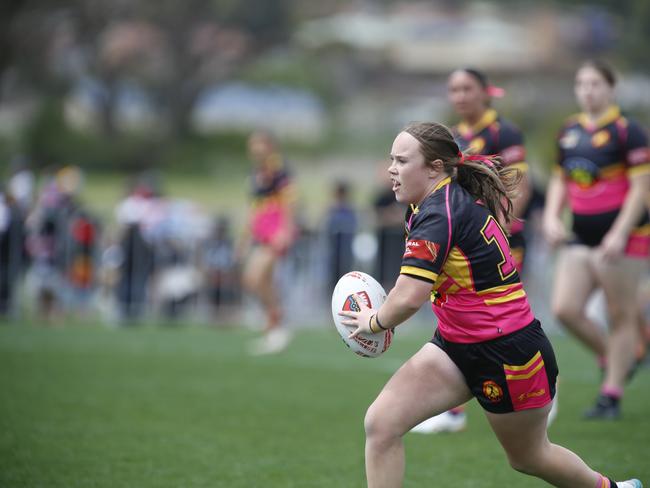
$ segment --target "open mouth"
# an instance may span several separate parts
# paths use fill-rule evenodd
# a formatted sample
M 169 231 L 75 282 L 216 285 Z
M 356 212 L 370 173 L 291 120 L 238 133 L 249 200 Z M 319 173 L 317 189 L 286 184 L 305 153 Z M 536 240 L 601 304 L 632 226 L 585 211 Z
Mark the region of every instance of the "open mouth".
M 401 185 L 398 181 L 394 180 L 392 180 L 392 191 L 396 191 Z

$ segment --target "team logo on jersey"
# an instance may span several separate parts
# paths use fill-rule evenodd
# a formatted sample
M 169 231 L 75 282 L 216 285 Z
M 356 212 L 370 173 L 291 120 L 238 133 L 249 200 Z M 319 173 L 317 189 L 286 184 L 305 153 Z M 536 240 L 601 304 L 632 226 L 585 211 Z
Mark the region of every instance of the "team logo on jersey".
M 572 149 L 576 147 L 579 141 L 580 137 L 580 130 L 574 129 L 566 132 L 559 140 L 560 146 L 564 149 Z
M 353 311 L 358 312 L 361 310 L 358 303 L 355 299 L 353 295 L 348 296 L 343 305 L 343 311 Z M 358 295 L 367 307 L 371 308 L 371 304 L 370 299 L 368 295 L 365 291 L 360 291 L 356 293 L 357 297 Z
M 480 137 L 476 137 L 470 141 L 467 151 L 471 154 L 482 154 L 484 147 L 485 149 L 486 142 L 484 138 Z
M 440 247 L 440 244 L 425 240 L 407 240 L 405 247 L 405 252 L 402 258 L 413 258 L 428 261 L 433 263 L 437 258 Z
M 591 140 L 593 147 L 598 148 L 602 147 L 610 141 L 611 137 L 609 131 L 604 129 L 597 132 L 593 135 Z
M 491 380 L 488 380 L 483 382 L 483 393 L 486 398 L 492 403 L 496 403 L 500 402 L 503 398 L 503 391 L 501 387 L 495 382 Z
M 591 186 L 599 179 L 600 171 L 599 167 L 593 162 L 585 158 L 579 157 L 573 157 L 564 161 L 564 166 L 569 176 L 576 184 L 582 188 L 587 188 Z

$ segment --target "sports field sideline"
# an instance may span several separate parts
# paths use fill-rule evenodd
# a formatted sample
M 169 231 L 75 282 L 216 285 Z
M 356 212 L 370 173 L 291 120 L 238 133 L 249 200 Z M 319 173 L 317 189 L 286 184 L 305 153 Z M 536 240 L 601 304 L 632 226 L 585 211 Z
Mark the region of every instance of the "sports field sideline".
M 347 350 L 332 326 L 301 331 L 286 353 L 270 357 L 249 357 L 244 350 L 253 333 L 243 329 L 216 330 L 199 326 L 110 329 L 92 324 L 56 328 L 10 325 L 0 326 L 0 488 L 44 487 L 228 487 L 365 487 L 363 464 L 363 417 L 367 406 L 400 363 L 428 339 L 429 331 L 420 328 L 398 332 L 393 347 L 379 359 L 360 359 Z M 559 335 L 551 335 L 560 364 L 560 414 L 550 431 L 551 438 L 582 455 L 594 468 L 622 480 L 633 476 L 650 483 L 650 368 L 643 368 L 630 384 L 623 406 L 624 419 L 618 422 L 587 422 L 580 419 L 581 411 L 591 404 L 597 391 L 599 375 L 590 356 L 573 341 Z M 459 434 L 436 436 L 406 435 L 407 461 L 406 487 L 443 486 L 476 487 L 540 487 L 548 485 L 510 470 L 477 405 L 470 404 L 468 430 Z

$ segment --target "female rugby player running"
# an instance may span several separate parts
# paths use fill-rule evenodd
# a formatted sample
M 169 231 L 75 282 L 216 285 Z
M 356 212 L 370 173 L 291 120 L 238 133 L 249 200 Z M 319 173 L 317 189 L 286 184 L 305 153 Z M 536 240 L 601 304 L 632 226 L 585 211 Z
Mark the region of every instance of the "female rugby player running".
M 523 216 L 531 196 L 531 188 L 528 178 L 528 167 L 522 133 L 514 124 L 500 116 L 492 106 L 492 99 L 503 97 L 504 90 L 492 85 L 484 73 L 472 68 L 466 68 L 453 71 L 448 80 L 448 98 L 455 112 L 460 118 L 460 122 L 451 129 L 456 142 L 462 151 L 469 154 L 498 155 L 502 165 L 518 169 L 522 175 L 516 190 L 517 195 L 513 200 L 513 219 L 507 229 L 510 249 L 518 272 L 522 273 L 525 255 L 524 222 L 520 220 Z M 412 433 L 431 434 L 442 432 L 458 432 L 466 427 L 467 420 L 464 405 L 424 421 L 413 428 Z
M 409 318 L 434 294 L 433 309 L 438 318 L 438 328 L 431 342 L 426 344 L 396 372 L 367 411 L 365 420 L 366 442 L 365 456 L 367 481 L 370 488 L 402 486 L 405 463 L 402 438 L 412 427 L 426 418 L 459 405 L 475 397 L 484 409 L 488 420 L 514 469 L 540 478 L 555 486 L 570 488 L 590 488 L 601 487 L 638 488 L 642 486 L 638 479 L 615 483 L 588 467 L 576 454 L 548 441 L 547 420 L 555 390 L 557 367 L 552 347 L 531 310 L 514 264 L 503 228 L 512 214 L 511 195 L 517 183 L 518 171 L 500 167 L 498 160 L 481 157 L 463 157 L 449 130 L 436 122 L 409 125 L 397 135 L 392 147 L 389 171 L 397 200 L 411 205 L 406 217 L 407 239 L 400 275 L 384 304 L 377 310 L 361 306 L 361 312 L 340 312 L 351 329 L 351 336 L 395 327 Z

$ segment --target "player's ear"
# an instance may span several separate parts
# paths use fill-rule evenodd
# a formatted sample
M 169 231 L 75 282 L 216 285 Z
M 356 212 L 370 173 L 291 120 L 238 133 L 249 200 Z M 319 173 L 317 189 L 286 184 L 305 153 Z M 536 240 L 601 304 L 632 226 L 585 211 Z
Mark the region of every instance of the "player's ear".
M 437 176 L 440 172 L 444 171 L 444 165 L 442 160 L 440 159 L 436 159 L 431 162 L 429 166 L 430 170 L 430 176 Z

